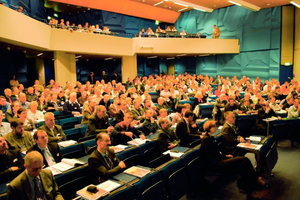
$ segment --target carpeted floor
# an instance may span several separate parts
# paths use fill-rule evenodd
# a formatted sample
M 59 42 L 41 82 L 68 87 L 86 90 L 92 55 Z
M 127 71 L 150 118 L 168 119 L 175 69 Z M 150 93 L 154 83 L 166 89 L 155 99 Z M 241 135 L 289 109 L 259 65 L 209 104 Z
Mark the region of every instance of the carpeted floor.
M 270 188 L 269 188 L 267 193 L 263 199 L 266 200 L 300 200 L 300 145 L 296 144 L 297 147 L 290 147 L 290 141 L 281 141 L 278 145 L 278 161 L 273 171 L 274 177 L 269 179 Z M 232 181 L 220 188 L 211 190 L 210 191 L 203 187 L 199 186 L 199 191 L 202 191 L 194 197 L 188 199 L 186 195 L 180 199 L 185 200 L 219 200 L 223 199 L 228 200 L 245 200 L 247 196 L 239 191 L 236 185 L 236 181 Z M 254 156 L 246 154 L 252 162 L 254 160 Z

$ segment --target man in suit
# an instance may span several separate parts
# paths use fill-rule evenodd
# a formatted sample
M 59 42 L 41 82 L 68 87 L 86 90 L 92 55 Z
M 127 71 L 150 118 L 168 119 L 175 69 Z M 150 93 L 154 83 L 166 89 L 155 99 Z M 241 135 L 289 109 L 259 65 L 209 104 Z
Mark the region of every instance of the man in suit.
M 200 139 L 200 135 L 196 135 L 191 132 L 192 125 L 191 122 L 192 122 L 194 118 L 194 114 L 193 112 L 188 110 L 188 111 L 185 112 L 184 117 L 177 125 L 176 128 L 176 134 L 180 141 L 179 145 L 182 146 L 186 147 L 190 147 L 190 146 L 194 139 Z
M 44 117 L 45 121 L 45 124 L 40 127 L 39 129 L 46 131 L 47 135 L 48 133 L 48 138 L 49 144 L 55 142 L 55 143 L 60 142 L 66 140 L 66 136 L 63 131 L 61 126 L 55 124 L 55 121 L 54 114 L 50 112 L 47 112 Z
M 161 128 L 157 131 L 159 135 L 158 137 L 158 141 L 160 146 L 160 150 L 163 152 L 164 152 L 175 147 L 176 147 L 179 142 L 179 141 L 175 133 L 173 128 L 170 127 L 171 123 L 168 118 L 161 118 L 158 123 Z
M 22 152 L 25 152 L 34 145 L 34 141 L 30 133 L 26 131 L 24 131 L 24 124 L 20 119 L 16 119 L 11 122 L 11 124 L 12 132 L 6 134 L 4 137 L 9 143 L 17 148 Z
M 6 192 L 6 183 L 10 182 L 12 180 L 17 176 L 23 171 L 23 166 L 24 162 L 18 149 L 13 147 L 10 147 L 4 138 L 0 136 L 0 194 Z
M 224 154 L 227 155 L 229 154 L 235 156 L 239 153 L 236 145 L 240 143 L 240 142 L 244 142 L 244 138 L 238 134 L 237 130 L 235 126 L 235 116 L 233 112 L 229 111 L 228 111 L 224 113 L 225 122 L 221 130 L 221 136 L 223 140 L 223 145 Z
M 59 147 L 56 143 L 52 143 L 51 145 L 48 145 L 48 137 L 47 133 L 43 130 L 39 130 L 35 132 L 33 136 L 34 139 L 36 144 L 31 148 L 27 151 L 29 152 L 32 151 L 37 151 L 42 154 L 44 162 L 44 167 L 52 166 L 53 165 L 61 161 L 62 157 Z
M 77 96 L 76 92 L 72 92 L 69 97 L 69 101 L 66 101 L 63 107 L 63 112 L 66 114 L 73 114 L 71 115 L 77 116 L 81 114 L 81 109 L 80 105 L 77 101 Z
M 106 133 L 99 133 L 96 137 L 97 148 L 90 156 L 88 160 L 89 171 L 92 179 L 93 184 L 97 184 L 102 181 L 110 178 L 114 175 L 121 172 L 126 166 L 124 162 L 119 160 L 117 156 L 115 154 L 113 150 L 109 149 L 109 147 L 111 143 L 109 135 Z
M 134 138 L 138 138 L 145 139 L 145 135 L 140 131 L 135 128 L 134 125 L 133 120 L 133 116 L 131 112 L 127 112 L 124 117 L 124 120 L 116 125 L 114 129 L 111 134 L 111 137 L 113 141 L 113 145 L 124 144 L 128 144 L 126 143 Z
M 145 113 L 145 112 L 141 105 L 142 101 L 141 103 L 142 100 L 138 98 L 136 98 L 133 102 L 134 107 L 133 108 L 131 111 L 133 115 L 134 120 L 143 121 L 145 116 L 144 117 Z
M 105 106 L 101 105 L 99 105 L 95 107 L 95 113 L 91 115 L 91 116 L 88 120 L 88 125 L 87 130 L 85 136 L 86 137 L 91 135 L 95 135 L 101 132 L 106 132 L 110 133 L 113 129 L 108 120 L 108 117 L 106 113 L 106 109 Z
M 17 177 L 8 185 L 7 196 L 7 200 L 31 200 L 35 199 L 60 200 L 64 199 L 60 193 L 58 187 L 50 170 L 42 169 L 43 165 L 43 157 L 39 152 L 35 151 L 30 151 L 25 157 L 25 171 L 23 172 Z
M 116 113 L 115 118 L 116 116 L 116 121 L 117 123 L 121 122 L 124 118 L 125 113 L 129 110 L 128 109 L 127 104 L 125 100 L 122 100 L 120 103 L 120 110 Z

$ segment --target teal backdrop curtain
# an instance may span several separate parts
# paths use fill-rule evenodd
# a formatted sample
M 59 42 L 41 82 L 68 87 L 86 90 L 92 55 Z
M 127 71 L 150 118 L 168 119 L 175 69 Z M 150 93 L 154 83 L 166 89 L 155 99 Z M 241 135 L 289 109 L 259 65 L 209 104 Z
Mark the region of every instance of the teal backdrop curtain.
M 240 49 L 240 54 L 232 54 L 209 56 L 205 56 L 194 58 L 190 61 L 185 58 L 176 58 L 175 67 L 176 74 L 186 72 L 184 71 L 211 75 L 215 76 L 219 74 L 223 76 L 231 76 L 236 75 L 240 77 L 244 75 L 248 76 L 252 79 L 258 76 L 264 79 L 270 79 L 272 78 L 279 79 L 280 53 L 281 7 L 270 8 L 255 12 L 249 10 L 238 6 L 232 6 L 216 10 L 211 13 L 206 13 L 194 10 L 183 13 L 178 19 L 175 25 L 178 31 L 184 30 L 189 33 L 196 33 L 200 31 L 202 35 L 206 35 L 208 38 L 212 38 L 213 24 L 217 25 L 220 29 L 221 33 L 220 38 L 235 38 L 239 39 Z

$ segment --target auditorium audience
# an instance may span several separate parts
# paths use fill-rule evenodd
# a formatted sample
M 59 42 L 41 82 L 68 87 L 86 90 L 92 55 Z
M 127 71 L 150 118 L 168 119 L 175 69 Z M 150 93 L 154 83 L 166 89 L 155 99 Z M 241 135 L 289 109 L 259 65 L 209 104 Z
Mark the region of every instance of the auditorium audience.
M 258 77 L 252 82 L 247 76 L 240 79 L 219 76 L 215 79 L 212 77 L 199 75 L 181 74 L 177 76 L 164 74 L 145 77 L 137 77 L 133 79 L 128 79 L 127 86 L 121 84 L 114 80 L 109 83 L 109 76 L 103 71 L 101 81 L 95 81 L 94 86 L 89 82 L 83 83 L 77 82 L 75 86 L 68 82 L 65 89 L 57 82 L 52 79 L 47 87 L 41 86 L 37 80 L 34 86 L 28 88 L 25 96 L 25 89 L 13 87 L 13 96 L 9 88 L 5 89 L 5 97 L 0 95 L 0 116 L 5 109 L 5 120 L 11 123 L 12 131 L 9 130 L 9 125 L 4 122 L 1 123 L 0 136 L 4 136 L 10 145 L 23 152 L 32 149 L 39 150 L 46 148 L 52 155 L 51 159 L 44 153 L 45 165 L 56 163 L 56 154 L 52 154 L 52 145 L 58 150 L 57 142 L 63 141 L 67 139 L 61 127 L 55 124 L 54 113 L 48 112 L 43 116 L 42 110 L 57 111 L 63 105 L 63 113 L 79 116 L 81 112 L 79 101 L 83 106 L 82 124 L 87 123 L 87 130 L 85 136 L 96 136 L 99 132 L 106 138 L 105 142 L 97 136 L 97 149 L 100 144 L 107 148 L 102 154 L 97 150 L 100 156 L 105 155 L 111 142 L 116 145 L 125 144 L 135 138 L 145 139 L 145 135 L 158 133 L 158 139 L 162 152 L 179 145 L 189 147 L 195 140 L 200 138 L 195 116 L 191 109 L 198 105 L 198 113 L 200 113 L 200 105 L 205 103 L 210 104 L 211 100 L 215 99 L 213 111 L 213 117 L 219 125 L 224 124 L 221 130 L 221 138 L 224 142 L 218 149 L 225 155 L 230 155 L 238 159 L 237 164 L 233 164 L 235 169 L 238 165 L 244 166 L 251 171 L 250 167 L 244 157 L 238 157 L 245 153 L 237 149 L 236 145 L 245 140 L 239 134 L 235 126 L 235 114 L 253 114 L 258 113 L 256 121 L 253 127 L 248 127 L 256 134 L 267 135 L 267 125 L 264 119 L 271 117 L 281 119 L 276 112 L 283 112 L 287 111 L 288 119 L 298 117 L 300 112 L 298 95 L 299 87 L 294 86 L 295 82 L 291 84 L 285 83 L 281 85 L 275 80 L 267 81 L 264 86 Z M 30 130 L 34 130 L 34 123 L 45 118 L 45 124 L 34 134 L 35 146 L 31 135 L 24 130 L 24 125 L 31 125 Z M 106 172 L 115 168 L 118 164 L 114 167 L 104 166 L 105 170 L 98 173 L 97 181 L 107 179 Z M 222 160 L 218 157 L 216 161 L 208 165 L 224 165 L 227 171 L 227 165 L 222 154 Z M 148 92 L 158 92 L 157 104 L 154 104 Z M 210 133 L 215 131 L 206 130 L 205 139 L 213 140 Z M 174 132 L 174 128 L 170 127 L 170 119 L 173 119 L 172 124 L 176 126 L 176 135 Z M 215 86 L 212 84 L 218 84 L 214 94 L 217 96 L 212 96 Z M 190 102 L 182 105 L 182 100 Z M 107 140 L 106 136 L 111 136 L 111 141 Z M 265 100 L 267 94 L 269 101 Z M 111 135 L 102 133 L 106 131 Z M 202 115 L 196 115 L 199 119 Z M 116 124 L 113 128 L 110 124 Z M 20 120 L 16 119 L 19 115 Z M 40 146 L 45 144 L 47 147 Z M 37 98 L 39 103 L 35 102 Z M 109 102 L 113 99 L 113 103 Z M 251 180 L 255 185 L 255 181 Z

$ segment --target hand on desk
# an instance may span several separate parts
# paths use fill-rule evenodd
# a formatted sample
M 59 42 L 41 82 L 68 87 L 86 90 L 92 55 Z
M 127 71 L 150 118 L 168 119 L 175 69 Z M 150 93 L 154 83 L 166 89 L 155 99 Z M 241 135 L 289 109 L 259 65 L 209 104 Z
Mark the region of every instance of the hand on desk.
M 119 163 L 119 167 L 122 169 L 127 167 L 126 166 L 124 162 L 122 161 L 120 161 Z

